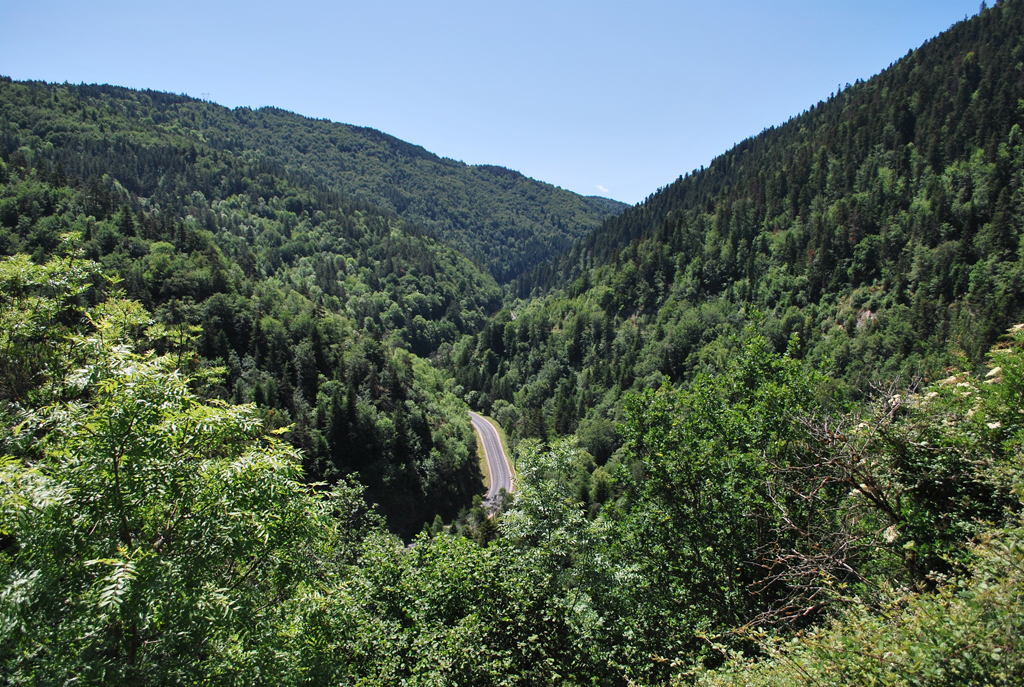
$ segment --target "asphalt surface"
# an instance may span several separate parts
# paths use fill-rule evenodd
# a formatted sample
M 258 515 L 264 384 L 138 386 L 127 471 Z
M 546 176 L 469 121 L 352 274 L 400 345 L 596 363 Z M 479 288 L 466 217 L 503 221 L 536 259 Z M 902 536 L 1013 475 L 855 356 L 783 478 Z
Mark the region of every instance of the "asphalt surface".
M 493 506 L 497 496 L 503 487 L 507 492 L 512 492 L 512 474 L 508 459 L 502 447 L 499 435 L 493 425 L 477 413 L 469 412 L 471 421 L 481 440 L 487 462 L 490 475 L 490 485 L 484 503 L 488 506 Z

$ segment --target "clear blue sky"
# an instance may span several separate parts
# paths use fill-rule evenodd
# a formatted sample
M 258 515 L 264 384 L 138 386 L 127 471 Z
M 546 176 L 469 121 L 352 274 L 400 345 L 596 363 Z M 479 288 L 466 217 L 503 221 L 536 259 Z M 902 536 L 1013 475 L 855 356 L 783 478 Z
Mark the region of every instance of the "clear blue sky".
M 445 156 L 471 163 L 499 164 L 583 194 L 605 195 L 633 203 L 735 144 L 829 96 L 837 85 L 869 77 L 979 7 L 975 0 L 738 1 L 732 2 L 607 1 L 421 2 L 396 0 L 147 2 L 44 0 L 0 0 L 0 73 L 18 79 L 102 83 L 186 93 L 232 107 L 272 105 L 309 116 L 377 128 Z

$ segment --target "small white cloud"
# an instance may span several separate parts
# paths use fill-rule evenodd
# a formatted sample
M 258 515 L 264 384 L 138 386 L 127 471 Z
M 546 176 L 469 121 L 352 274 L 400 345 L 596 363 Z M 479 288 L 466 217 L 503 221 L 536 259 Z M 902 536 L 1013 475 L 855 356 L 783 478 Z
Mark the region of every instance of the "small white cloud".
M 603 193 L 606 194 L 610 193 L 608 189 L 599 183 L 597 186 L 596 184 L 596 188 Z

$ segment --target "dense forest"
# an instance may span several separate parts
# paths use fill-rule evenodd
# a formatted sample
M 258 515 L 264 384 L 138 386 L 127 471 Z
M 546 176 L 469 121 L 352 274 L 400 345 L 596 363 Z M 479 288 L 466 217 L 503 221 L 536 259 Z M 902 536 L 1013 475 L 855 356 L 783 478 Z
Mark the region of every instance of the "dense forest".
M 207 393 L 233 403 L 256 402 L 270 428 L 291 427 L 290 441 L 302 449 L 309 478 L 330 480 L 357 472 L 396 530 L 409 535 L 438 514 L 451 519 L 481 487 L 475 444 L 463 403 L 447 376 L 425 361 L 437 349 L 479 329 L 500 304 L 501 293 L 494 280 L 453 249 L 427 236 L 422 228 L 318 186 L 303 186 L 275 167 L 201 144 L 179 132 L 144 126 L 113 108 L 98 108 L 66 87 L 8 83 L 0 83 L 0 112 L 7 159 L 0 162 L 0 244 L 6 253 L 26 253 L 39 263 L 68 248 L 102 266 L 128 297 L 143 303 L 177 346 L 194 338 L 195 367 L 225 368 L 220 383 Z M 83 174 L 100 167 L 112 170 L 100 176 Z
M 497 169 L 467 168 L 385 136 L 271 110 L 233 111 L 179 96 L 114 88 L 0 81 L 0 613 L 0 678 L 5 684 L 542 685 L 1017 685 L 1024 681 L 1024 252 L 1024 0 L 1004 0 L 961 22 L 869 80 L 850 85 L 798 116 L 747 141 L 568 245 L 596 215 L 616 213 Z M 517 489 L 486 511 L 470 406 L 498 419 L 514 449 Z M 512 197 L 530 199 L 530 230 L 509 254 L 458 231 L 501 216 Z M 455 174 L 493 176 L 509 186 L 444 197 Z M 395 169 L 419 170 L 398 201 L 385 193 Z
M 1021 536 L 1024 334 L 1018 326 L 990 356 L 992 368 L 983 380 L 965 371 L 921 389 L 889 389 L 856 410 L 835 401 L 821 375 L 748 329 L 730 366 L 720 374 L 698 376 L 685 391 L 667 387 L 631 398 L 622 430 L 632 469 L 618 472 L 618 499 L 591 516 L 574 491 L 574 472 L 591 457 L 569 440 L 519 446 L 519 488 L 485 540 L 442 531 L 420 533 L 410 546 L 387 532 L 353 481 L 342 479 L 330 489 L 304 481 L 301 453 L 268 429 L 257 406 L 229 404 L 210 395 L 216 371 L 182 369 L 188 345 L 157 354 L 164 332 L 141 304 L 94 280 L 102 266 L 68 253 L 38 265 L 24 255 L 0 260 L 3 299 L 0 366 L 7 405 L 0 477 L 0 560 L 3 676 L 9 683 L 168 684 L 608 684 L 795 684 L 811 675 L 818 684 L 1018 684 L 1024 672 L 1020 578 L 1024 549 Z
M 182 156 L 154 158 L 155 151 L 133 148 L 129 138 L 174 139 L 191 147 L 225 153 L 264 168 L 269 167 L 300 186 L 327 189 L 351 203 L 367 203 L 430 231 L 435 237 L 459 250 L 502 283 L 556 255 L 627 206 L 602 197 L 583 197 L 496 165 L 471 166 L 444 158 L 376 130 L 311 119 L 274 108 L 228 108 L 185 96 L 102 85 L 26 83 L 29 99 L 7 108 L 0 121 L 1 143 L 12 151 L 23 145 L 25 135 L 34 136 L 51 164 L 61 163 L 68 174 L 81 178 L 113 176 L 130 192 L 146 197 L 167 171 L 182 172 Z
M 622 395 L 669 382 L 685 383 L 699 372 L 724 369 L 734 352 L 736 335 L 751 323 L 782 353 L 795 333 L 801 358 L 827 372 L 843 393 L 859 396 L 872 385 L 899 377 L 939 379 L 951 365 L 980 368 L 989 349 L 1009 326 L 1024 319 L 1024 243 L 1024 15 L 1018 3 L 1003 3 L 970 21 L 961 22 L 868 81 L 858 81 L 782 125 L 740 143 L 701 170 L 686 175 L 602 226 L 558 261 L 542 266 L 518 282 L 520 301 L 512 303 L 475 338 L 467 338 L 453 351 L 452 366 L 461 384 L 479 393 L 471 400 L 521 436 L 543 438 L 577 431 L 594 454 L 607 453 L 610 422 L 621 419 Z

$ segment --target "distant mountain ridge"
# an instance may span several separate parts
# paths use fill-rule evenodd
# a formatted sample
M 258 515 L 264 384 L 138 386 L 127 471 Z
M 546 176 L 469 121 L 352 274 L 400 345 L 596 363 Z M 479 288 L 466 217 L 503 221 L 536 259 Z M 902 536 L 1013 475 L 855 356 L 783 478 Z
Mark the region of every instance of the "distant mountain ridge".
M 303 184 L 314 183 L 351 200 L 365 202 L 424 227 L 490 272 L 500 282 L 506 282 L 569 248 L 573 243 L 628 206 L 602 197 L 584 197 L 502 167 L 487 165 L 472 166 L 434 154 L 421 147 L 374 129 L 309 118 L 275 107 L 231 109 L 187 96 L 148 90 L 138 91 L 118 86 L 65 84 L 60 87 L 96 106 L 113 108 L 130 119 L 194 138 L 216 149 L 230 151 L 251 161 L 266 161 Z

